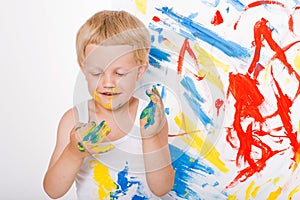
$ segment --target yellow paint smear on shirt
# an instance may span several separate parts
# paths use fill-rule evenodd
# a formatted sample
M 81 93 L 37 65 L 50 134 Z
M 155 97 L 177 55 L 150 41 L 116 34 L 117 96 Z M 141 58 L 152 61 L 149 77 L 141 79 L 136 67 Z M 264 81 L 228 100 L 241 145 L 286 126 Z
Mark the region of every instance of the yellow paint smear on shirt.
M 280 195 L 282 190 L 281 187 L 278 187 L 277 190 L 274 191 L 270 193 L 267 199 L 268 200 L 276 200 L 279 196 Z
M 98 186 L 98 191 L 99 199 L 105 199 L 110 197 L 110 193 L 115 191 L 117 189 L 116 185 L 111 177 L 109 173 L 109 169 L 98 161 L 94 160 L 92 160 L 91 163 L 91 168 L 93 168 L 94 172 L 94 180 L 97 182 Z
M 189 134 L 180 137 L 184 142 L 194 149 L 208 161 L 211 163 L 221 171 L 224 172 L 228 172 L 229 170 L 226 166 L 224 162 L 220 159 L 220 154 L 213 144 L 209 141 L 208 140 L 204 141 L 205 136 L 204 138 L 203 132 L 202 134 L 200 130 L 197 130 L 197 126 L 184 114 L 180 113 L 176 116 L 175 116 L 174 120 L 178 127 L 184 131 Z
M 142 14 L 146 14 L 147 6 L 147 0 L 135 0 L 135 4 L 138 11 L 139 10 Z
M 299 186 L 297 186 L 289 193 L 288 198 L 288 200 L 291 200 L 295 194 L 296 193 L 299 191 Z

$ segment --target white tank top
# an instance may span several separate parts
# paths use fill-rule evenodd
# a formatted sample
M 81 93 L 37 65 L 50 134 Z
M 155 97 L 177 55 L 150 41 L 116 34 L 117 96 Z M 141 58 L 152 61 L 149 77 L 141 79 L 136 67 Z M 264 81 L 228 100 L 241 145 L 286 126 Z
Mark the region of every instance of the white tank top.
M 140 99 L 135 120 L 134 125 L 130 132 L 125 136 L 115 141 L 102 143 L 105 145 L 112 143 L 115 148 L 105 153 L 90 156 L 85 158 L 76 179 L 77 196 L 79 200 L 83 200 L 116 199 L 120 200 L 124 199 L 128 200 L 133 199 L 160 199 L 153 194 L 149 188 L 146 179 L 142 148 L 142 144 L 139 123 L 139 118 L 142 111 L 146 106 L 147 102 Z M 89 122 L 88 101 L 85 101 L 76 106 L 79 121 L 85 123 Z

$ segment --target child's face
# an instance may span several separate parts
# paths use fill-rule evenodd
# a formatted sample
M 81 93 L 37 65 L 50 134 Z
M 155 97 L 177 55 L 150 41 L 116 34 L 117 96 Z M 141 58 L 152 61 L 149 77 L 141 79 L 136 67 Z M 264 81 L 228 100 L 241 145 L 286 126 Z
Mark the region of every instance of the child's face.
M 99 105 L 106 109 L 113 110 L 117 109 L 121 107 L 131 99 L 135 89 L 137 81 L 139 81 L 147 68 L 147 66 L 138 66 L 135 59 L 134 54 L 130 46 L 100 46 L 93 44 L 89 44 L 86 48 L 85 53 L 86 59 L 83 63 L 82 69 L 88 83 L 88 88 L 90 93 Z

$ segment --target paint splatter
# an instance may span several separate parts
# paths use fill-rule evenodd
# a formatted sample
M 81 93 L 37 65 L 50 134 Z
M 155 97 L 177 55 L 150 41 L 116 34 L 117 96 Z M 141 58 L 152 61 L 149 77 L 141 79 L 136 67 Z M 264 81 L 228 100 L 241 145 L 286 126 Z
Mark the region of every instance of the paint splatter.
M 205 140 L 205 135 L 199 130 L 198 130 L 196 125 L 190 120 L 188 116 L 182 113 L 179 113 L 174 119 L 175 122 L 177 126 L 188 134 L 184 134 L 180 139 L 187 144 L 201 155 L 208 161 L 218 169 L 223 172 L 225 173 L 229 171 L 229 170 L 226 166 L 226 164 L 222 161 L 220 157 L 220 153 L 209 140 Z
M 136 8 L 136 9 L 140 11 L 141 13 L 146 14 L 147 8 L 147 0 L 135 0 Z
M 94 179 L 98 185 L 98 193 L 99 199 L 105 199 L 110 197 L 111 192 L 113 192 L 117 190 L 117 186 L 113 180 L 110 175 L 109 170 L 106 166 L 103 165 L 99 162 L 95 160 L 92 160 L 90 164 L 91 164 L 91 168 L 93 169 L 94 173 Z
M 178 197 L 186 199 L 193 199 L 197 197 L 201 199 L 201 195 L 198 190 L 193 186 L 197 185 L 201 185 L 204 187 L 210 186 L 211 187 L 218 187 L 219 183 L 214 180 L 212 183 L 206 182 L 208 179 L 204 180 L 205 177 L 210 177 L 216 175 L 213 169 L 199 159 L 193 157 L 189 155 L 181 149 L 173 145 L 169 145 L 170 152 L 171 154 L 172 164 L 175 171 L 175 178 L 174 185 L 171 192 L 168 195 L 174 198 Z M 218 199 L 227 199 L 227 195 L 222 193 L 216 194 L 207 190 L 208 191 L 203 191 L 202 195 L 205 194 L 205 198 Z
M 169 62 L 170 62 L 170 54 L 167 53 L 154 46 L 151 46 L 149 54 L 149 62 L 153 67 L 160 68 L 161 66 L 160 62 L 162 61 Z
M 215 15 L 211 21 L 211 24 L 216 25 L 214 26 L 222 24 L 224 21 L 222 16 L 219 10 L 217 10 L 215 14 Z
M 219 116 L 220 109 L 224 103 L 225 102 L 221 99 L 217 99 L 215 102 L 215 106 L 217 110 L 217 116 Z
M 157 8 L 157 10 L 161 11 L 161 12 L 177 22 L 189 32 L 194 37 L 189 37 L 188 35 L 184 35 L 188 38 L 193 40 L 196 38 L 200 39 L 217 48 L 229 56 L 239 58 L 245 58 L 250 57 L 250 55 L 246 49 L 238 44 L 234 42 L 225 40 L 221 37 L 215 33 L 199 24 L 190 19 L 174 12 L 172 8 L 164 7 L 160 8 Z

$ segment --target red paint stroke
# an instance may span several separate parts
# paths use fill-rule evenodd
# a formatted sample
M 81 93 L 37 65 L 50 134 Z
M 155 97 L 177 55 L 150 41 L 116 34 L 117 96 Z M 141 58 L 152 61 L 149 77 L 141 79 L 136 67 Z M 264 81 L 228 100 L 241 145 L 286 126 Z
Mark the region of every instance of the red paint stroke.
M 263 17 L 260 21 L 256 22 L 255 26 L 254 27 L 254 40 L 255 48 L 254 57 L 248 71 L 251 74 L 257 66 L 260 59 L 260 52 L 263 45 L 263 41 L 266 40 L 269 46 L 275 53 L 271 60 L 278 59 L 288 68 L 288 71 L 290 75 L 294 75 L 300 84 L 300 78 L 299 74 L 295 71 L 290 63 L 288 63 L 285 53 L 285 50 L 280 47 L 274 40 L 272 36 L 272 30 L 270 29 L 269 28 L 267 24 L 269 22 L 265 19 Z M 299 84 L 298 89 L 296 95 L 297 97 L 300 93 L 300 86 Z M 257 77 L 258 73 L 254 75 Z
M 277 110 L 274 112 L 279 115 L 283 124 L 284 130 L 285 128 L 285 133 L 289 139 L 294 152 L 297 152 L 299 144 L 297 138 L 297 132 L 293 132 L 293 129 L 291 121 L 290 112 L 291 114 L 290 109 L 293 104 L 293 102 L 287 95 L 283 94 L 282 90 L 279 85 L 279 84 L 275 78 L 273 72 L 272 67 L 271 70 L 271 74 L 273 78 L 273 80 L 277 90 L 277 95 L 274 90 L 274 94 L 277 100 Z
M 195 77 L 197 81 L 200 81 L 204 79 L 205 78 L 205 74 L 204 76 L 200 76 L 192 72 L 188 69 L 186 67 L 186 72 L 191 75 Z
M 217 10 L 215 14 L 215 15 L 211 21 L 211 24 L 216 25 L 214 26 L 222 24 L 224 21 L 222 16 L 219 10 Z
M 239 141 L 239 145 L 236 160 L 236 165 L 239 166 L 242 159 L 245 164 L 246 162 L 249 166 L 239 172 L 235 179 L 226 187 L 233 187 L 238 181 L 242 182 L 254 174 L 261 171 L 266 165 L 266 161 L 274 155 L 281 151 L 274 151 L 266 144 L 261 140 L 260 140 L 259 136 L 268 135 L 270 132 L 263 131 L 262 128 L 253 130 L 253 123 L 248 124 L 246 131 L 243 130 L 242 125 L 244 119 L 249 118 L 253 119 L 254 123 L 265 124 L 265 118 L 261 114 L 259 110 L 259 106 L 264 102 L 264 97 L 260 92 L 257 86 L 258 82 L 251 78 L 249 74 L 244 75 L 242 74 L 234 74 L 230 73 L 229 76 L 229 83 L 230 81 L 227 97 L 229 93 L 232 94 L 236 101 L 235 104 L 235 113 L 234 117 L 233 128 L 228 128 L 226 140 L 232 147 L 236 148 L 232 141 L 234 137 L 232 133 L 235 132 Z M 260 149 L 261 153 L 261 158 L 255 158 L 252 153 L 253 147 Z
M 268 116 L 262 116 L 259 108 L 264 103 L 265 98 L 258 88 L 259 83 L 257 77 L 264 68 L 260 63 L 259 65 L 261 49 L 266 48 L 263 44 L 263 40 L 267 42 L 269 46 L 276 54 L 270 60 L 279 59 L 285 65 L 290 75 L 296 77 L 300 84 L 300 81 L 299 75 L 287 61 L 285 53 L 289 48 L 300 41 L 294 42 L 282 48 L 275 42 L 272 36 L 272 32 L 267 25 L 268 21 L 263 18 L 254 25 L 254 42 L 255 50 L 253 59 L 248 69 L 248 73 L 244 74 L 229 74 L 229 85 L 227 93 L 227 99 L 230 93 L 235 100 L 235 109 L 234 120 L 232 126 L 227 128 L 227 134 L 226 139 L 232 148 L 237 149 L 236 164 L 239 168 L 242 162 L 248 165 L 238 173 L 234 180 L 226 187 L 228 188 L 246 180 L 254 174 L 259 172 L 264 169 L 268 160 L 277 153 L 285 151 L 287 149 L 280 149 L 274 150 L 260 139 L 265 135 L 278 143 L 282 143 L 284 138 L 288 139 L 294 154 L 293 160 L 296 164 L 293 166 L 298 166 L 300 150 L 297 135 L 297 131 L 293 131 L 293 128 L 290 115 L 294 100 L 298 97 L 300 85 L 296 94 L 293 100 L 286 94 L 284 94 L 280 86 L 273 73 L 274 66 L 271 66 L 271 81 L 273 84 L 273 93 L 276 99 L 277 107 L 275 112 Z M 266 119 L 279 117 L 283 125 L 266 131 L 262 128 L 267 126 Z M 254 147 L 260 151 L 260 156 L 254 157 Z M 283 135 L 279 136 L 271 133 L 279 131 L 283 131 Z
M 160 22 L 161 20 L 159 17 L 155 16 L 151 19 L 156 22 Z
M 198 69 L 198 64 L 196 56 L 190 46 L 188 39 L 185 39 L 180 50 L 179 54 L 177 70 L 177 73 L 180 74 L 182 73 L 183 62 L 184 60 L 185 52 L 187 51 L 190 56 L 191 56 L 195 63 Z
M 293 34 L 294 32 L 294 26 L 293 15 L 294 15 L 296 11 L 300 9 L 300 6 L 296 6 L 294 9 L 293 13 L 290 15 L 288 23 L 289 25 L 289 29 Z
M 277 1 L 271 1 L 273 0 L 267 1 L 263 0 L 265 1 L 258 1 L 251 3 L 246 6 L 244 10 L 239 17 L 237 21 L 234 25 L 234 30 L 236 30 L 238 24 L 243 14 L 250 9 L 260 6 L 265 5 L 277 5 L 287 10 L 286 6 L 284 4 Z
M 221 99 L 217 99 L 215 102 L 215 106 L 217 109 L 217 116 L 219 116 L 219 113 L 220 109 L 224 103 L 225 102 Z
M 168 137 L 175 137 L 182 136 L 195 133 L 200 132 L 200 130 L 195 130 L 193 131 L 180 133 L 174 134 L 171 133 L 171 135 L 169 132 Z

